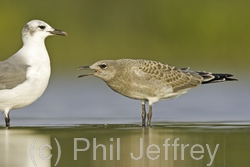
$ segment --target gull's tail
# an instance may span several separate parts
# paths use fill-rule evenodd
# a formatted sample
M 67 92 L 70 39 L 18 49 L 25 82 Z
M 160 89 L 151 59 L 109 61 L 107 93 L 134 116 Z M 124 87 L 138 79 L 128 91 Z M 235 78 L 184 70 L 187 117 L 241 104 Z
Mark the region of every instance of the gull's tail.
M 231 74 L 215 74 L 210 72 L 206 72 L 202 71 L 201 73 L 201 71 L 197 71 L 198 74 L 202 77 L 203 77 L 203 78 L 202 84 L 214 83 L 228 81 L 238 81 L 238 79 L 232 78 L 230 78 L 234 76 Z

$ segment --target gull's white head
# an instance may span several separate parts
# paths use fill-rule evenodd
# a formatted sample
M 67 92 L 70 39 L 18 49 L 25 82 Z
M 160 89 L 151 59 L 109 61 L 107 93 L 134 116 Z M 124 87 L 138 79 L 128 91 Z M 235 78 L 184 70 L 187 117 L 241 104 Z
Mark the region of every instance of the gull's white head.
M 67 36 L 67 33 L 61 30 L 56 29 L 51 27 L 50 25 L 43 21 L 39 20 L 32 20 L 25 25 L 22 30 L 22 38 L 24 43 L 28 40 L 32 39 L 32 41 L 36 41 L 40 40 L 44 41 L 44 40 L 47 36 L 56 35 Z

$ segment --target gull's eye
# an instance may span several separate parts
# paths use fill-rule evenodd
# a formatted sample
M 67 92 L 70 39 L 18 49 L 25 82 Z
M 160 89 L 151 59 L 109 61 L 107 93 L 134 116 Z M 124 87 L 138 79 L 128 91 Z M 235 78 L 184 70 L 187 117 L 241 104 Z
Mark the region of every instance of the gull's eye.
M 104 63 L 103 63 L 99 65 L 101 69 L 106 69 L 107 67 L 108 66 Z
M 38 27 L 42 30 L 44 30 L 46 27 L 47 26 L 41 25 L 39 26 Z

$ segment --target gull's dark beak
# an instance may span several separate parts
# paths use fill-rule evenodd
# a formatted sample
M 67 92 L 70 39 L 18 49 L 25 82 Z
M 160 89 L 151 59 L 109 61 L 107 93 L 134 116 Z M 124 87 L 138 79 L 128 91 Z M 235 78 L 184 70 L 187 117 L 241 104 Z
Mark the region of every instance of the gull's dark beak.
M 78 70 L 82 70 L 86 69 L 89 70 L 91 68 L 88 66 L 82 66 L 77 69 Z M 79 75 L 78 78 L 88 76 L 93 75 L 93 73 L 89 73 L 87 74 Z
M 68 34 L 64 31 L 56 29 L 52 30 L 54 31 L 49 31 L 51 34 L 63 36 L 67 36 Z
M 91 68 L 88 66 L 81 66 L 76 70 L 80 70 L 89 69 Z

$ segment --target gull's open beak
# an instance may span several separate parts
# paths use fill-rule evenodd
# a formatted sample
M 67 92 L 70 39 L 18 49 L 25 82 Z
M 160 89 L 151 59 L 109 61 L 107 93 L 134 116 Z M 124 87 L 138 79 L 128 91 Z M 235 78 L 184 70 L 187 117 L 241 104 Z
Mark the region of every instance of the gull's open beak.
M 88 66 L 81 66 L 76 70 L 80 70 L 89 69 L 91 68 Z
M 54 31 L 49 31 L 51 34 L 63 36 L 67 36 L 68 34 L 64 31 L 56 29 L 52 30 Z
M 89 66 L 82 66 L 77 69 L 78 70 L 83 70 L 88 69 L 86 70 L 91 70 Z M 79 75 L 78 78 L 88 76 L 93 75 L 93 73 L 89 73 L 87 74 Z

